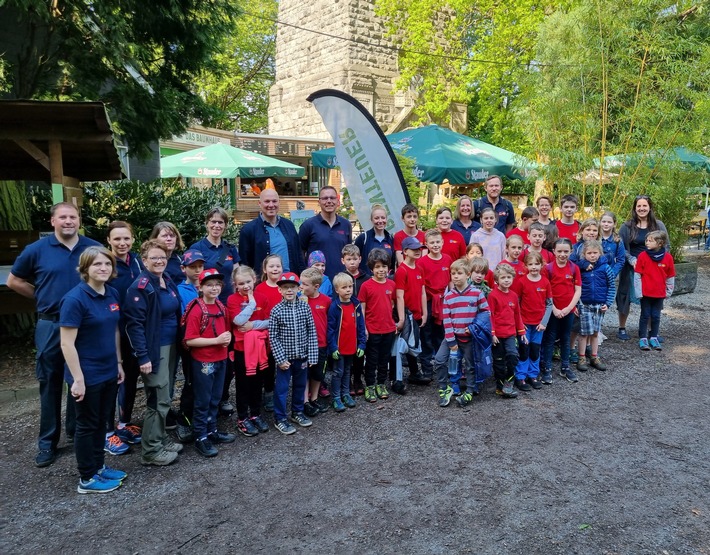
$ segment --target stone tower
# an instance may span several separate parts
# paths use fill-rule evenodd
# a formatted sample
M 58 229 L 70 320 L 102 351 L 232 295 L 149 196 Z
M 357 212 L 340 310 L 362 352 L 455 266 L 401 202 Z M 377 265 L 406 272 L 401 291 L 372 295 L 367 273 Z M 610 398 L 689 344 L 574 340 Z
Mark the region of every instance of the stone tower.
M 269 134 L 273 135 L 330 138 L 316 110 L 306 99 L 312 92 L 326 88 L 341 90 L 353 96 L 369 110 L 385 133 L 395 132 L 407 127 L 417 95 L 411 91 L 392 93 L 398 74 L 397 52 L 393 43 L 386 35 L 384 24 L 374 15 L 374 0 L 279 0 L 279 24 L 277 29 L 276 70 L 275 82 L 270 91 L 269 116 Z M 454 106 L 452 119 L 454 130 L 461 132 L 466 129 L 466 108 Z M 333 36 L 322 35 L 311 31 L 319 31 Z

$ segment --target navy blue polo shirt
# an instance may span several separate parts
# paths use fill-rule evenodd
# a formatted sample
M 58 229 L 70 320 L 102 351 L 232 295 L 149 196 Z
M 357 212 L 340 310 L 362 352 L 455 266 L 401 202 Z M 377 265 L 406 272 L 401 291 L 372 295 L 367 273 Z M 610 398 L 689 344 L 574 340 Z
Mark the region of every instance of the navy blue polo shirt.
M 306 253 L 306 260 L 312 251 L 321 250 L 326 258 L 326 266 L 325 273 L 331 280 L 337 273 L 345 271 L 344 266 L 341 261 L 342 257 L 342 248 L 346 245 L 352 243 L 352 228 L 350 222 L 341 216 L 337 216 L 333 227 L 319 214 L 303 222 L 299 230 L 299 238 L 302 250 Z
M 196 249 L 200 251 L 205 259 L 204 266 L 205 269 L 215 268 L 224 275 L 224 283 L 219 299 L 222 302 L 226 305 L 227 299 L 234 291 L 231 276 L 234 266 L 240 262 L 240 258 L 236 247 L 225 241 L 223 239 L 218 247 L 213 245 L 207 238 L 205 238 L 190 246 L 190 249 Z M 222 265 L 218 267 L 218 262 L 224 250 L 228 251 Z M 258 275 L 261 269 L 255 269 Z
M 105 294 L 101 295 L 84 282 L 80 283 L 68 292 L 61 301 L 59 323 L 59 327 L 78 328 L 75 344 L 86 386 L 97 385 L 118 377 L 116 345 L 115 336 L 120 317 L 119 297 L 117 291 L 106 285 Z M 65 364 L 65 378 L 68 384 L 73 384 L 73 377 Z
M 35 295 L 37 311 L 43 313 L 58 314 L 61 298 L 81 281 L 77 268 L 79 264 L 79 257 L 88 246 L 101 246 L 98 242 L 80 235 L 78 242 L 72 251 L 57 240 L 56 236 L 53 234 L 28 245 L 18 257 L 12 267 L 12 274 L 33 284 L 35 288 Z
M 489 207 L 495 209 L 498 219 L 495 228 L 505 235 L 506 231 L 507 225 L 514 225 L 516 222 L 514 210 L 512 203 L 501 196 L 498 200 L 498 202 L 494 208 L 487 196 L 474 201 L 475 215 L 475 220 L 480 223 L 480 216 L 483 209 Z
M 481 224 L 474 220 L 469 227 L 465 227 L 459 219 L 454 219 L 450 228 L 461 233 L 464 238 L 465 244 L 467 245 L 469 244 L 472 233 L 481 228 Z

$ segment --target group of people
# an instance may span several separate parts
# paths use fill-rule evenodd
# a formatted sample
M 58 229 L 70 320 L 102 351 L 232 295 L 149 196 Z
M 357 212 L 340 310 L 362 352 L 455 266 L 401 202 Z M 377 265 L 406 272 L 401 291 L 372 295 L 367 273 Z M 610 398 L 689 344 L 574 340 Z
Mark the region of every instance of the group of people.
M 186 249 L 175 224 L 160 221 L 135 255 L 133 229 L 124 221 L 109 224 L 107 248 L 78 234 L 81 219 L 75 205 L 60 202 L 51 209 L 52 235 L 28 246 L 14 263 L 7 286 L 37 301 L 37 376 L 40 383 L 41 409 L 37 467 L 54 463 L 61 431 L 62 387 L 68 382 L 66 434 L 73 437 L 82 493 L 104 493 L 119 488 L 127 473 L 105 465 L 104 454 L 120 455 L 139 443 L 143 465 L 172 464 L 188 442 L 205 458 L 218 455 L 219 445 L 236 441 L 235 434 L 217 429 L 219 413 L 232 414 L 231 383 L 235 380 L 236 430 L 247 437 L 267 432 L 270 427 L 263 413 L 273 411 L 273 426 L 283 434 L 291 434 L 331 408 L 338 414 L 356 407 L 358 395 L 370 404 L 407 391 L 407 384 L 426 385 L 436 379 L 438 406 L 469 405 L 489 374 L 496 378 L 496 393 L 506 399 L 553 383 L 553 357 L 559 348 L 560 375 L 570 382 L 579 381 L 575 371 L 607 370 L 599 354 L 599 334 L 605 314 L 616 298 L 619 314 L 619 339 L 630 339 L 625 327 L 631 303 L 640 298 L 639 348 L 660 351 L 659 328 L 663 299 L 672 294 L 674 271 L 664 224 L 654 217 L 652 201 L 644 195 L 635 198 L 630 218 L 616 231 L 616 217 L 608 211 L 599 219 L 574 220 L 579 203 L 573 195 L 562 197 L 560 220 L 552 221 L 552 199 L 543 196 L 516 221 L 511 203 L 501 197 L 502 180 L 494 175 L 485 182 L 485 198 L 460 197 L 454 210 L 438 208 L 435 229 L 419 230 L 419 209 L 410 203 L 400 210 L 404 229 L 392 235 L 386 229 L 388 210 L 373 205 L 370 229 L 353 240 L 350 222 L 337 214 L 339 199 L 336 189 L 324 186 L 319 195 L 320 213 L 296 228 L 279 214 L 279 196 L 272 188 L 260 192 L 260 214 L 241 228 L 238 249 L 223 238 L 230 216 L 219 207 L 205 216 L 206 237 Z M 132 420 L 139 376 L 144 384 L 146 405 L 141 428 Z M 179 360 L 185 378 L 177 409 L 172 409 Z

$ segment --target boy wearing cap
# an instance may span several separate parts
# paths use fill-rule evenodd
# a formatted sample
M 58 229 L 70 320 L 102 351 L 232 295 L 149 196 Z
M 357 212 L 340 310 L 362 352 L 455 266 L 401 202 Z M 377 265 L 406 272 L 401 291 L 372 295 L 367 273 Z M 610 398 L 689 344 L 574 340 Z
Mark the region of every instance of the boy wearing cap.
M 296 430 L 287 419 L 286 408 L 289 387 L 293 379 L 291 420 L 303 427 L 308 427 L 313 423 L 304 413 L 305 394 L 308 378 L 308 367 L 318 363 L 318 338 L 312 313 L 307 303 L 298 301 L 297 296 L 300 285 L 298 275 L 288 271 L 276 282 L 283 300 L 274 307 L 269 318 L 269 338 L 274 359 L 277 368 L 274 391 L 274 412 L 276 429 L 286 435 L 294 434 Z
M 421 253 L 424 246 L 416 237 L 406 237 L 402 242 L 402 252 L 404 257 L 395 274 L 396 305 L 398 318 L 397 331 L 401 330 L 405 321 L 405 308 L 411 312 L 413 318 L 421 328 L 427 321 L 427 300 L 422 271 L 416 263 L 421 257 Z M 418 366 L 417 357 L 407 354 L 407 359 L 410 373 L 409 380 L 410 384 L 428 384 L 430 380 L 425 379 Z M 403 384 L 395 382 L 392 387 L 394 392 L 404 392 Z
M 191 301 L 199 296 L 199 277 L 204 269 L 204 265 L 205 259 L 201 251 L 194 249 L 188 249 L 183 255 L 181 269 L 186 277 L 185 281 L 177 284 L 177 288 L 181 301 L 181 308 L 184 314 L 185 309 L 189 303 Z
M 215 269 L 203 270 L 199 277 L 200 297 L 192 301 L 186 308 L 185 331 L 184 344 L 191 349 L 191 371 L 194 397 L 193 428 L 196 450 L 205 457 L 215 457 L 219 452 L 214 444 L 235 442 L 235 435 L 217 431 L 217 415 L 226 371 L 227 349 L 231 340 L 230 321 L 227 309 L 218 299 L 222 289 L 224 276 Z

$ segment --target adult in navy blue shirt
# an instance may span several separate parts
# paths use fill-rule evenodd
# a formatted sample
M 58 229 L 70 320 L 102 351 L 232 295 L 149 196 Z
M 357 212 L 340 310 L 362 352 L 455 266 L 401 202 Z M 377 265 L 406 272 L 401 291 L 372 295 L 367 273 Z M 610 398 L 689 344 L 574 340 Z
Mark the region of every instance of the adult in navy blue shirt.
M 80 216 L 78 209 L 74 204 L 61 202 L 51 207 L 51 223 L 54 233 L 27 246 L 16 260 L 7 281 L 7 286 L 23 296 L 36 299 L 38 319 L 35 332 L 36 360 L 36 375 L 39 382 L 40 396 L 40 425 L 38 443 L 39 452 L 34 460 L 38 467 L 50 466 L 56 459 L 57 447 L 61 433 L 61 405 L 64 377 L 64 359 L 60 348 L 59 305 L 63 296 L 80 282 L 77 270 L 80 255 L 87 247 L 100 244 L 79 234 Z M 73 436 L 75 421 L 73 400 L 67 396 L 66 436 Z
M 458 200 L 453 214 L 454 218 L 450 229 L 456 230 L 463 235 L 466 246 L 470 243 L 471 234 L 482 226 L 480 223 L 474 220 L 474 213 L 473 202 L 470 197 L 466 195 L 461 195 Z
M 228 213 L 221 206 L 209 210 L 205 219 L 207 234 L 205 238 L 193 244 L 189 248 L 200 251 L 205 258 L 204 269 L 214 268 L 226 277 L 219 300 L 226 305 L 227 299 L 234 291 L 231 276 L 234 267 L 240 263 L 240 257 L 236 247 L 222 238 L 227 228 L 229 217 Z
M 474 202 L 475 220 L 480 223 L 480 215 L 483 209 L 489 207 L 493 209 L 497 216 L 496 229 L 505 235 L 515 226 L 516 221 L 512 203 L 501 196 L 501 192 L 503 188 L 501 176 L 493 175 L 486 179 L 485 184 L 486 196 Z
M 346 271 L 341 261 L 342 257 L 341 252 L 345 245 L 352 243 L 352 227 L 349 221 L 344 217 L 337 215 L 337 210 L 340 205 L 338 193 L 336 189 L 330 186 L 324 186 L 319 193 L 319 205 L 321 210 L 319 214 L 307 220 L 300 226 L 299 233 L 300 244 L 306 259 L 314 251 L 319 250 L 323 252 L 326 258 L 326 267 L 325 274 L 332 280 L 337 273 Z
M 263 261 L 268 255 L 277 254 L 281 256 L 284 272 L 290 271 L 299 275 L 305 268 L 303 253 L 300 248 L 298 234 L 293 223 L 289 220 L 279 215 L 280 201 L 278 193 L 272 189 L 266 189 L 261 192 L 259 200 L 260 214 L 241 228 L 239 239 L 239 254 L 243 263 L 260 273 Z
M 65 377 L 76 404 L 76 429 L 74 449 L 80 476 L 79 493 L 104 493 L 118 488 L 126 473 L 106 467 L 104 463 L 105 423 L 114 413 L 117 386 L 124 378 L 120 349 L 120 335 L 119 331 L 120 305 L 118 292 L 107 284 L 115 272 L 115 257 L 103 247 L 88 247 L 79 258 L 79 271 L 82 282 L 67 293 L 61 301 L 59 319 L 61 347 L 66 363 Z
M 185 251 L 185 246 L 178 228 L 170 222 L 164 221 L 155 224 L 148 239 L 156 239 L 164 243 L 167 249 L 168 263 L 165 272 L 172 280 L 176 285 L 181 283 L 185 280 L 185 276 L 182 270 L 182 260 L 180 254 Z

